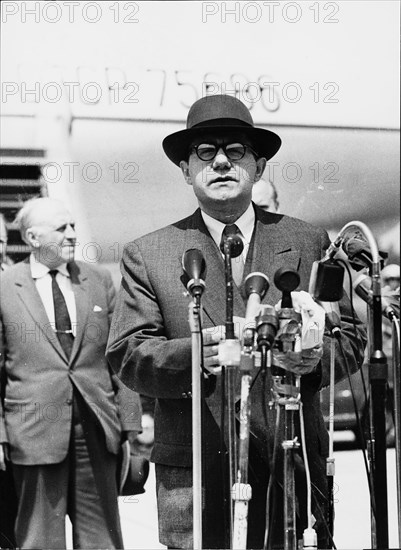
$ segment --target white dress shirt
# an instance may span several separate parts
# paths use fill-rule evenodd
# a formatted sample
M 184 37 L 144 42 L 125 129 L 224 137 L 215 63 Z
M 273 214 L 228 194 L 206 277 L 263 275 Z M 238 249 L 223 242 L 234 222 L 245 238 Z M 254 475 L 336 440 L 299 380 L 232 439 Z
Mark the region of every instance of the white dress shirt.
M 55 319 L 52 286 L 52 278 L 49 272 L 49 268 L 36 260 L 35 256 L 31 253 L 30 260 L 30 266 L 32 278 L 34 279 L 37 290 L 39 294 L 52 327 L 55 329 Z M 76 336 L 76 327 L 77 323 L 75 298 L 69 273 L 67 269 L 67 264 L 62 264 L 57 269 L 56 280 L 65 299 L 68 311 L 70 317 L 72 330 L 74 337 Z

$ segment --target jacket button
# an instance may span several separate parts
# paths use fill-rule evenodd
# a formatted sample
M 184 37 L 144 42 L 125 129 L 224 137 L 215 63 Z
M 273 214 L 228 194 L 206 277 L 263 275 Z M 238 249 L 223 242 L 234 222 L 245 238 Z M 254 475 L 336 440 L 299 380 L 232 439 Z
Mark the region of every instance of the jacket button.
M 66 404 L 71 405 L 72 403 L 72 399 L 67 399 L 66 402 Z
M 187 393 L 185 392 L 183 392 L 182 395 L 183 398 L 187 398 Z

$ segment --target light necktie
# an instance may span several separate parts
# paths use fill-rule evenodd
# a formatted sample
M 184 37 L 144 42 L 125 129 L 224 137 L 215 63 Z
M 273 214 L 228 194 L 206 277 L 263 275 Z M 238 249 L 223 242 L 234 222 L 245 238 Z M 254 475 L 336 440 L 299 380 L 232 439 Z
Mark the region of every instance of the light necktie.
M 71 321 L 64 296 L 56 280 L 57 270 L 52 270 L 48 273 L 52 276 L 52 288 L 54 308 L 56 333 L 60 343 L 68 359 L 70 357 L 74 339 L 72 332 Z
M 244 264 L 242 254 L 234 258 L 231 258 L 232 274 L 235 284 L 239 287 L 242 281 L 244 269 Z M 230 225 L 226 225 L 223 231 L 220 245 L 220 249 L 224 252 L 224 238 L 236 235 L 242 236 L 241 231 L 235 223 Z

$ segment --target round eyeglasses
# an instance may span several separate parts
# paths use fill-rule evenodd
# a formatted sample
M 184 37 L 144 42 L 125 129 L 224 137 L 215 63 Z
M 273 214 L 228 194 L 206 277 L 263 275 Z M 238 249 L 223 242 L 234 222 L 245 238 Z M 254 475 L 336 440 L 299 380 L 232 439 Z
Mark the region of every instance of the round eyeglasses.
M 251 150 L 254 155 L 257 156 L 256 152 L 249 146 L 241 143 L 234 143 L 222 144 L 218 145 L 210 143 L 202 143 L 198 145 L 193 147 L 199 159 L 205 161 L 209 161 L 213 160 L 216 156 L 220 148 L 223 149 L 224 153 L 229 160 L 233 161 L 237 161 L 242 159 L 245 155 L 247 149 Z

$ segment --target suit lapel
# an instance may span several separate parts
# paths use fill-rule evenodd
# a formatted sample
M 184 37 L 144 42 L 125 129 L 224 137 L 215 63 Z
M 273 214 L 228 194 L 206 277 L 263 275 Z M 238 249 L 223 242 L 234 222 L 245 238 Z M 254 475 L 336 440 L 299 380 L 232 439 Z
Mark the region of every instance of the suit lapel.
M 293 241 L 291 234 L 286 234 L 279 226 L 279 221 L 276 216 L 273 216 L 266 212 L 255 206 L 256 221 L 254 230 L 245 265 L 244 275 L 244 279 L 249 273 L 258 271 L 265 274 L 269 278 L 270 287 L 261 303 L 266 303 L 274 304 L 281 299 L 281 294 L 274 284 L 274 276 L 277 270 L 281 267 L 292 268 L 298 272 L 301 260 L 299 251 L 294 248 Z M 242 283 L 241 290 L 243 298 L 246 299 L 244 287 Z
M 70 359 L 70 363 L 72 363 L 78 352 L 81 346 L 85 332 L 89 311 L 89 282 L 87 276 L 82 273 L 78 265 L 74 262 L 68 265 L 68 268 L 70 273 L 72 286 L 74 294 L 76 306 L 76 319 L 77 327 Z
M 17 286 L 17 293 L 34 322 L 46 339 L 55 349 L 64 360 L 67 361 L 65 354 L 53 329 L 51 328 L 49 319 L 31 274 L 29 262 L 25 262 L 21 265 L 22 269 L 14 284 Z

